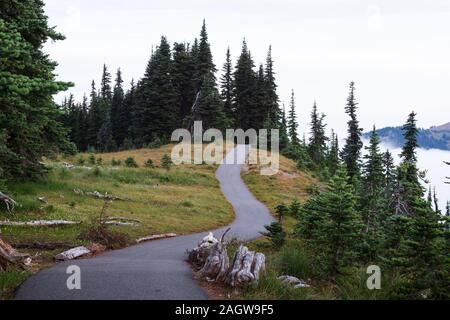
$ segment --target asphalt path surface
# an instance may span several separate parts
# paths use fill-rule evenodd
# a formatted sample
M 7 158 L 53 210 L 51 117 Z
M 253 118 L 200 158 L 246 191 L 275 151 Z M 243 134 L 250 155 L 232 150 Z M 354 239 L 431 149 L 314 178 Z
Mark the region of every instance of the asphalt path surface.
M 76 260 L 58 263 L 51 267 L 43 270 L 27 279 L 19 288 L 16 295 L 16 299 L 28 300 L 54 300 L 82 299 L 92 300 L 115 299 L 125 300 L 134 299 L 140 300 L 167 299 L 197 300 L 208 299 L 208 295 L 204 291 L 193 279 L 193 273 L 186 261 L 186 250 L 195 247 L 198 243 L 208 232 L 194 234 L 165 239 L 144 243 L 119 250 L 110 251 L 93 258 Z M 213 231 L 218 238 L 228 227 L 232 227 L 228 235 L 242 240 L 251 240 L 257 238 L 264 229 L 264 225 L 269 224 L 273 220 L 266 206 L 259 202 L 248 189 L 240 177 L 242 166 L 249 151 L 249 146 L 239 145 L 228 153 L 216 172 L 223 194 L 231 204 L 235 213 L 235 220 L 228 226 Z M 66 283 L 70 274 L 66 274 L 67 268 L 72 265 L 79 266 L 81 273 L 81 289 L 69 290 Z

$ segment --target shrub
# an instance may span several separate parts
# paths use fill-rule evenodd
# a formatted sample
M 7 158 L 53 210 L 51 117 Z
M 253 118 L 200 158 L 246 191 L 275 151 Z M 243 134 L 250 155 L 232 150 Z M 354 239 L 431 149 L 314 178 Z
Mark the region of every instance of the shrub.
M 154 168 L 154 166 L 155 168 L 154 163 L 152 159 L 148 159 L 145 163 L 145 167 L 150 168 Z
M 95 155 L 91 153 L 89 156 L 89 162 L 91 165 L 95 165 L 96 163 L 96 159 Z
M 298 217 L 299 216 L 301 207 L 301 203 L 296 199 L 294 199 L 289 207 L 289 214 L 294 217 Z
M 114 166 L 120 166 L 121 164 L 121 160 L 118 160 L 114 158 L 112 158 L 111 161 L 111 165 Z
M 77 162 L 79 165 L 83 165 L 85 164 L 85 160 L 83 156 L 81 155 L 80 155 L 77 160 Z
M 130 168 L 137 168 L 138 166 L 138 165 L 135 160 L 134 157 L 128 157 L 125 161 L 125 165 Z
M 97 166 L 96 166 L 93 171 L 93 175 L 97 177 L 101 176 L 102 173 L 100 168 Z
M 284 231 L 281 223 L 277 222 L 274 222 L 269 225 L 266 225 L 265 228 L 268 232 L 261 232 L 261 234 L 269 238 L 274 248 L 278 248 L 282 247 L 285 242 L 286 237 L 286 233 Z
M 100 166 L 103 164 L 103 159 L 100 157 L 98 157 L 96 161 L 96 163 L 99 167 Z
M 164 154 L 164 156 L 162 158 L 161 162 L 161 166 L 167 170 L 171 170 L 170 169 L 173 164 L 173 163 L 169 155 L 168 154 Z
M 315 184 L 310 184 L 312 185 L 308 185 L 305 190 L 308 194 L 312 196 L 316 196 L 320 194 L 320 190 L 319 186 Z

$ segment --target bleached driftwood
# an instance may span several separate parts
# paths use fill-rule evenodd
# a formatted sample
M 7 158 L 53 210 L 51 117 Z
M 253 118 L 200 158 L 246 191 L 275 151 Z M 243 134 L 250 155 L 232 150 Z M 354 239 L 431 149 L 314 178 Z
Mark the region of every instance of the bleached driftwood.
M 265 255 L 254 251 L 249 251 L 247 247 L 240 245 L 234 256 L 232 264 L 230 265 L 227 252 L 227 246 L 224 242 L 224 237 L 228 230 L 222 236 L 220 240 L 215 239 L 211 234 L 204 238 L 200 244 L 195 248 L 189 251 L 189 262 L 198 270 L 195 275 L 197 278 L 201 278 L 211 282 L 223 282 L 232 287 L 243 287 L 253 283 L 257 283 L 261 273 L 265 268 Z
M 145 237 L 140 238 L 135 241 L 138 243 L 155 240 L 172 237 L 176 237 L 178 235 L 174 233 L 168 233 L 166 234 L 161 234 L 153 235 Z
M 276 278 L 284 283 L 292 285 L 295 288 L 300 288 L 311 287 L 306 282 L 296 277 L 287 275 L 281 275 L 283 276 L 278 276 L 280 277 Z
M 0 238 L 0 270 L 6 270 L 8 266 L 12 265 L 17 266 L 24 267 L 30 265 L 32 260 L 29 254 L 21 253 L 18 252 L 11 246 Z
M 8 212 L 12 212 L 15 208 L 17 206 L 17 202 L 9 196 L 8 196 L 0 191 L 0 203 L 2 203 L 5 205 Z
M 69 225 L 80 224 L 81 222 L 70 221 L 62 220 L 37 220 L 35 221 L 0 221 L 0 226 L 50 226 Z
M 241 287 L 246 286 L 252 283 L 258 283 L 260 274 L 265 268 L 265 255 L 261 253 L 256 253 L 253 251 L 249 251 L 247 247 L 240 245 L 234 256 L 233 263 L 230 271 L 226 279 L 226 283 L 233 287 Z
M 213 235 L 211 232 L 206 236 L 199 242 L 197 247 L 192 249 L 188 251 L 188 261 L 198 270 L 202 268 L 205 263 L 208 256 L 210 252 L 210 250 L 218 241 Z
M 74 169 L 75 167 L 74 165 L 66 162 L 62 162 L 64 163 L 61 163 L 61 166 L 68 169 Z
M 38 197 L 37 200 L 47 205 L 48 203 L 48 202 L 47 198 L 43 197 Z
M 107 193 L 103 194 L 97 191 L 87 192 L 85 192 L 77 188 L 73 190 L 75 194 L 80 195 L 84 195 L 89 196 L 100 199 L 113 200 L 113 201 L 117 200 L 126 201 L 130 201 L 130 199 L 120 197 L 112 195 Z
M 73 248 L 63 252 L 55 256 L 55 260 L 58 261 L 63 261 L 75 259 L 80 257 L 91 253 L 91 250 L 83 246 L 78 246 L 80 247 Z

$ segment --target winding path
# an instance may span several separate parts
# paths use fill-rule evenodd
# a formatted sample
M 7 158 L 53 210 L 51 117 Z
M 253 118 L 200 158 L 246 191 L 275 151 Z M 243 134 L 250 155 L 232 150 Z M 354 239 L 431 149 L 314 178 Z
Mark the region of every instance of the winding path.
M 23 283 L 16 294 L 16 299 L 36 300 L 43 299 L 184 299 L 191 300 L 208 299 L 207 295 L 193 279 L 192 271 L 186 262 L 186 249 L 195 247 L 201 238 L 205 236 L 206 232 L 149 242 L 114 251 L 110 251 L 93 258 L 59 263 L 32 276 Z M 272 218 L 267 208 L 252 195 L 240 177 L 241 168 L 249 151 L 249 146 L 239 145 L 228 154 L 216 172 L 216 176 L 220 183 L 222 192 L 234 208 L 236 218 L 231 225 L 230 236 L 245 240 L 250 240 L 259 236 L 259 232 L 263 230 L 263 226 L 271 222 Z M 66 284 L 68 276 L 65 271 L 69 265 L 78 265 L 81 270 L 81 290 L 68 290 Z M 227 227 L 212 231 L 219 236 Z

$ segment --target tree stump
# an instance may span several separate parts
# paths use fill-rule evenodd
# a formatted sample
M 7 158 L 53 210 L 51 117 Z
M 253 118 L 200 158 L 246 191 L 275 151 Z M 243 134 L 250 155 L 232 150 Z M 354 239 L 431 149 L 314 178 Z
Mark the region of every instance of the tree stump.
M 233 262 L 230 267 L 226 245 L 223 240 L 225 235 L 230 229 L 228 229 L 222 236 L 220 240 L 215 239 L 211 233 L 200 242 L 199 246 L 188 252 L 189 256 L 188 260 L 196 269 L 195 277 L 199 279 L 204 279 L 209 282 L 222 282 L 234 288 L 246 286 L 258 282 L 261 273 L 265 267 L 265 255 L 254 251 L 249 251 L 247 247 L 240 245 L 234 256 Z

